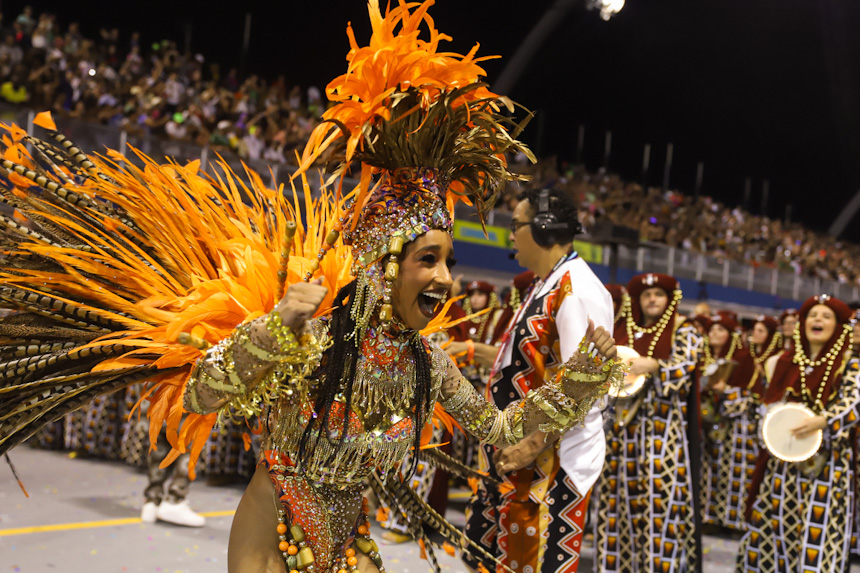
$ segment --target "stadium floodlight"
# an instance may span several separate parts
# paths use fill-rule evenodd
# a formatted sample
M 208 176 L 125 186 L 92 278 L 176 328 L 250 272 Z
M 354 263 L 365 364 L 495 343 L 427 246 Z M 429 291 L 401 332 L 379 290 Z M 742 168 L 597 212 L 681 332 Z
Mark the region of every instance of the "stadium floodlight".
M 622 10 L 625 4 L 625 0 L 589 0 L 589 8 L 595 10 L 599 10 L 601 18 L 605 20 L 608 20 Z

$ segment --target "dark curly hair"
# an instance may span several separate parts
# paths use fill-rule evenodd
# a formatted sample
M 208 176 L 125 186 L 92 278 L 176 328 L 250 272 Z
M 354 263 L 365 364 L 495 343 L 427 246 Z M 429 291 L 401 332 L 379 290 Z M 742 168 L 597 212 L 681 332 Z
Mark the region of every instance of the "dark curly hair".
M 529 205 L 528 216 L 532 219 L 537 213 L 538 205 L 541 192 L 545 189 L 549 192 L 549 210 L 556 218 L 559 223 L 569 223 L 567 231 L 554 231 L 553 236 L 556 244 L 566 244 L 572 242 L 576 234 L 581 232 L 578 216 L 578 210 L 571 196 L 563 190 L 553 187 L 546 188 L 532 188 L 522 191 L 517 197 L 517 201 L 528 201 Z

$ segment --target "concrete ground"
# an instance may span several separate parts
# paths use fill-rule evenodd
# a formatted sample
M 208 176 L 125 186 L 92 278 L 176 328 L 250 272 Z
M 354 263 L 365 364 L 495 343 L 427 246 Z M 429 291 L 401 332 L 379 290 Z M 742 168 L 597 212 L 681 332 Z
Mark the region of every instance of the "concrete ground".
M 5 463 L 0 463 L 0 573 L 46 573 L 54 571 L 68 573 L 121 573 L 129 572 L 196 573 L 225 572 L 228 535 L 233 512 L 242 494 L 240 486 L 214 487 L 195 482 L 188 497 L 192 507 L 207 516 L 207 525 L 199 530 L 160 523 L 144 524 L 139 521 L 139 510 L 146 481 L 144 475 L 125 464 L 73 458 L 66 452 L 51 452 L 19 447 L 9 455 L 31 497 L 24 496 Z M 399 545 L 386 545 L 381 550 L 387 571 L 394 573 L 423 573 L 429 571 L 429 565 L 420 558 L 418 545 L 410 542 Z M 705 573 L 723 573 L 733 571 L 737 542 L 728 538 L 705 536 Z M 459 560 L 437 551 L 443 570 L 454 573 L 467 571 Z M 454 523 L 463 524 L 462 504 L 453 503 L 446 516 Z M 586 546 L 579 572 L 592 572 L 591 550 Z M 860 566 L 854 565 L 850 571 L 860 573 Z M 378 529 L 373 536 L 380 539 Z

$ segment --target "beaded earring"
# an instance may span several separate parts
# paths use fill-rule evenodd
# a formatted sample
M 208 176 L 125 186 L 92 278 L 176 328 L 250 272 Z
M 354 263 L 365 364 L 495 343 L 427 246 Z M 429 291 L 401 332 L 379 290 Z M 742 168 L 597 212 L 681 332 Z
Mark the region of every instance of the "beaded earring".
M 390 257 L 385 267 L 385 271 L 384 276 L 385 282 L 383 294 L 383 302 L 379 316 L 384 329 L 391 325 L 390 324 L 393 317 L 393 307 L 391 301 L 391 289 L 392 285 L 396 280 L 399 274 L 399 259 L 405 242 L 403 236 L 393 236 L 389 242 L 388 251 Z

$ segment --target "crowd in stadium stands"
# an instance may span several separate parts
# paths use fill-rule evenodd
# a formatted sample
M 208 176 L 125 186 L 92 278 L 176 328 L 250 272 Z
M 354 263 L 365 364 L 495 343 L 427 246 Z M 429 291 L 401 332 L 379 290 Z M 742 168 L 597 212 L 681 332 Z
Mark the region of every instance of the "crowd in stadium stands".
M 860 246 L 814 232 L 797 223 L 787 224 L 780 220 L 754 215 L 743 209 L 724 205 L 707 196 L 694 197 L 675 191 L 664 192 L 658 188 L 644 188 L 639 184 L 621 180 L 618 176 L 601 171 L 596 173 L 573 167 L 557 170 L 555 158 L 549 158 L 532 167 L 522 163 L 520 170 L 531 173 L 537 184 L 553 182 L 563 185 L 578 200 L 584 225 L 588 228 L 601 218 L 616 224 L 637 228 L 641 239 L 711 256 L 720 259 L 747 263 L 757 267 L 774 268 L 796 274 L 860 286 Z M 512 189 L 501 203 L 508 206 L 515 204 L 515 193 Z
M 318 88 L 311 87 L 304 91 L 298 86 L 289 86 L 284 75 L 271 82 L 254 75 L 242 80 L 234 68 L 223 74 L 217 64 L 208 64 L 202 55 L 182 54 L 170 40 L 145 46 L 137 32 L 123 42 L 118 29 L 102 29 L 98 39 L 84 38 L 75 22 L 63 27 L 51 13 L 36 14 L 28 7 L 10 23 L 0 18 L 0 99 L 13 104 L 25 104 L 33 108 L 52 110 L 57 117 L 81 118 L 124 129 L 131 134 L 146 133 L 211 146 L 219 151 L 230 149 L 245 159 L 284 163 L 294 149 L 301 149 L 322 111 L 322 94 Z
M 223 75 L 217 63 L 207 63 L 203 55 L 182 54 L 170 40 L 145 47 L 137 32 L 122 42 L 119 29 L 101 30 L 99 38 L 84 38 L 75 22 L 62 26 L 51 13 L 35 14 L 29 6 L 11 22 L 0 17 L 0 100 L 37 109 L 51 109 L 57 117 L 75 117 L 121 128 L 131 133 L 146 133 L 236 152 L 241 158 L 272 163 L 288 161 L 294 149 L 301 149 L 323 110 L 322 93 L 315 87 L 289 86 L 284 75 L 272 81 L 253 75 L 243 80 L 233 68 Z M 720 204 L 709 197 L 693 197 L 627 182 L 607 173 L 589 173 L 579 168 L 557 172 L 554 159 L 542 161 L 536 167 L 512 157 L 522 171 L 531 172 L 538 182 L 560 181 L 579 200 L 586 227 L 600 218 L 638 228 L 642 239 L 714 256 L 860 286 L 860 248 L 813 232 L 796 223 L 790 225 Z M 516 190 L 510 189 L 499 206 L 503 209 L 515 204 Z

